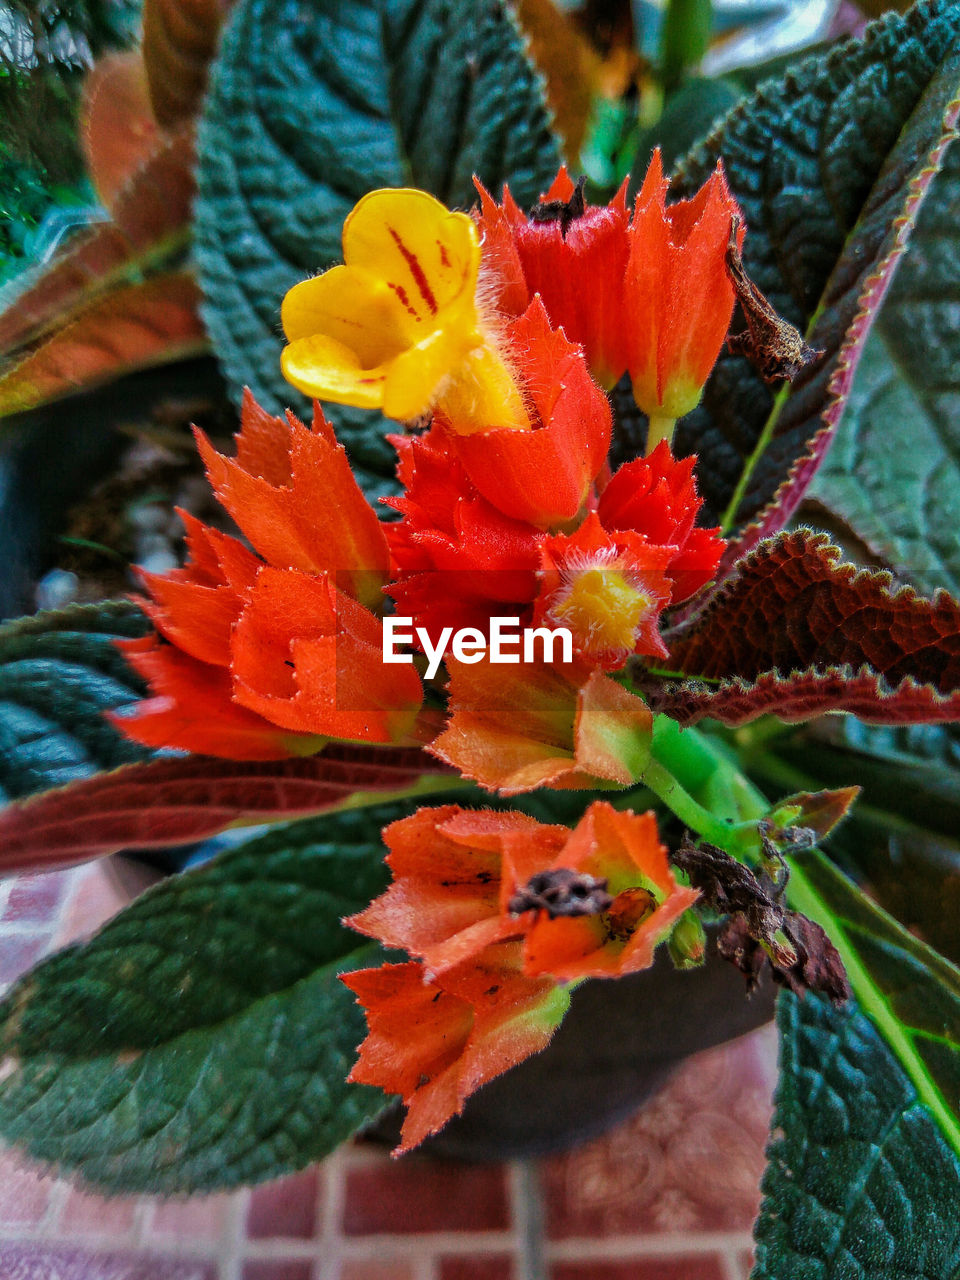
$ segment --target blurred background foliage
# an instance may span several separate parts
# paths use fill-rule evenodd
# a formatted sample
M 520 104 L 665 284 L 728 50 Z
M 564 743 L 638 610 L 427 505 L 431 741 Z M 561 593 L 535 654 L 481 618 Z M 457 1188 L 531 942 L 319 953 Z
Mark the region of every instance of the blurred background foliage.
M 10 0 L 0 6 L 0 281 L 11 277 L 22 264 L 52 251 L 58 240 L 82 219 L 55 214 L 91 203 L 93 193 L 86 179 L 76 120 L 83 78 L 95 59 L 109 49 L 126 46 L 136 38 L 139 19 L 140 0 Z M 50 213 L 54 213 L 46 237 L 37 233 Z

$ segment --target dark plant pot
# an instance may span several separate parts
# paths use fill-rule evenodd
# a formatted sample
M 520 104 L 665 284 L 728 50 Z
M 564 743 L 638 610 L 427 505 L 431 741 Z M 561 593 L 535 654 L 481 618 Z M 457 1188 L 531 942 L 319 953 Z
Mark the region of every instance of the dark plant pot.
M 554 1153 L 587 1141 L 624 1119 L 657 1092 L 686 1057 L 758 1028 L 773 1017 L 775 988 L 769 981 L 751 998 L 746 997 L 743 976 L 719 958 L 710 940 L 708 962 L 700 969 L 679 973 L 661 948 L 654 969 L 624 979 L 588 981 L 574 993 L 570 1010 L 547 1049 L 484 1087 L 469 1100 L 462 1115 L 424 1145 L 423 1150 L 467 1160 L 497 1160 Z M 394 1145 L 398 1139 L 403 1112 L 397 1107 L 380 1118 L 369 1133 Z

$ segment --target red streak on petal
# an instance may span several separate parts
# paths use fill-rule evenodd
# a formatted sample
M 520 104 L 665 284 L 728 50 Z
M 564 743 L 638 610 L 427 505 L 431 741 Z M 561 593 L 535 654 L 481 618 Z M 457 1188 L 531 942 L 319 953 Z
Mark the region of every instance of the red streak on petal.
M 451 266 L 450 260 L 445 246 L 441 241 L 437 240 L 437 245 L 440 255 L 441 264 L 446 268 Z
M 388 282 L 389 288 L 394 291 L 396 295 L 409 314 L 419 321 L 420 317 L 416 310 L 410 302 L 409 297 L 405 289 L 400 285 L 392 282 Z
M 417 286 L 425 302 L 434 315 L 438 309 L 438 304 L 423 270 L 416 255 L 409 250 L 400 236 L 392 227 L 387 227 L 389 232 L 406 262 Z

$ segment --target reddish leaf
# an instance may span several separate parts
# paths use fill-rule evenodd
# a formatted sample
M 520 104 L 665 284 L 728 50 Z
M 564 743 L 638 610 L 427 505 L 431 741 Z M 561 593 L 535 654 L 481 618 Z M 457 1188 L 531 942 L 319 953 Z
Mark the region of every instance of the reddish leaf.
M 910 677 L 947 695 L 960 688 L 960 605 L 943 592 L 927 601 L 910 588 L 893 589 L 890 574 L 863 570 L 842 561 L 842 555 L 825 534 L 802 530 L 769 540 L 741 562 L 736 573 L 693 622 L 676 630 L 668 640 L 672 668 L 688 675 L 720 680 L 739 677 L 750 681 L 774 669 L 784 675 L 809 668 L 848 667 L 856 671 L 865 666 L 884 677 L 891 687 Z
M 143 60 L 138 50 L 108 55 L 95 65 L 86 80 L 81 108 L 81 132 L 90 175 L 99 198 L 112 212 L 115 200 L 133 175 L 155 149 L 158 139 L 158 126 L 152 110 Z
M 198 312 L 199 293 L 191 276 L 183 273 L 160 276 L 142 284 L 127 286 L 99 300 L 0 378 L 0 416 L 21 411 L 134 370 L 202 352 L 208 344 Z
M 116 198 L 112 222 L 98 224 L 53 261 L 0 317 L 0 350 L 8 354 L 42 336 L 45 331 L 59 326 L 99 294 L 126 282 L 130 276 L 145 269 L 147 255 L 151 260 L 172 252 L 187 242 L 190 210 L 194 192 L 194 150 L 192 130 L 186 127 L 177 135 L 163 140 Z
M 200 104 L 206 84 L 208 65 L 215 51 L 220 28 L 229 5 L 229 0 L 144 0 L 142 51 L 153 109 L 159 123 L 168 127 L 193 116 Z
M 826 390 L 826 403 L 819 416 L 820 428 L 814 432 L 770 502 L 727 548 L 718 575 L 722 580 L 733 571 L 738 561 L 764 539 L 781 531 L 796 512 L 831 446 L 851 392 L 864 346 L 909 244 L 923 202 L 942 164 L 947 150 L 956 137 L 960 105 L 960 97 L 955 96 L 955 78 L 948 81 L 943 93 L 950 96 L 944 108 L 941 132 L 924 165 L 909 181 L 901 210 L 892 221 L 872 272 L 862 281 L 855 312 L 843 338 Z M 828 300 L 842 306 L 842 294 L 849 289 L 848 270 L 842 261 L 828 290 Z M 881 183 L 873 200 L 879 203 L 892 197 Z M 861 247 L 853 242 L 847 248 L 847 255 L 855 260 Z
M 687 675 L 720 682 L 714 687 L 651 681 L 646 686 L 654 707 L 690 724 L 707 715 L 737 724 L 769 712 L 785 720 L 800 720 L 828 710 L 848 710 L 873 723 L 949 720 L 960 714 L 960 605 L 944 592 L 927 601 L 910 588 L 893 589 L 890 574 L 861 570 L 847 563 L 825 535 L 802 530 L 767 541 L 741 562 L 736 573 L 691 623 L 676 629 L 668 640 L 673 668 Z
M 735 679 L 712 686 L 691 682 L 648 681 L 643 687 L 653 711 L 665 713 L 686 727 L 708 717 L 736 727 L 768 713 L 786 722 L 803 721 L 830 711 L 848 711 L 869 724 L 909 724 L 942 722 L 960 719 L 960 691 L 943 696 L 929 685 L 920 685 L 908 678 L 892 689 L 877 673 L 866 668 L 855 673 L 849 668 L 812 669 L 782 677 L 776 671 L 763 674 L 753 682 Z
M 394 792 L 410 788 L 426 773 L 440 774 L 448 771 L 418 749 L 384 749 L 332 745 L 322 755 L 276 762 L 236 762 L 196 756 L 132 765 L 35 796 L 0 810 L 0 871 L 5 873 L 56 869 L 128 848 L 163 847 L 208 837 L 234 824 L 296 817 L 336 806 L 357 792 Z

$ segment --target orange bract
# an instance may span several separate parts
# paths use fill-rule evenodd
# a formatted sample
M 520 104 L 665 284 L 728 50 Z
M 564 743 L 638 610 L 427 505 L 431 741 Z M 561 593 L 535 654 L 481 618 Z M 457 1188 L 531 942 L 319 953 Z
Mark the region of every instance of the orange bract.
M 698 895 L 676 885 L 651 814 L 635 815 L 596 801 L 574 829 L 539 823 L 523 814 L 463 810 L 457 805 L 421 810 L 385 829 L 394 881 L 388 891 L 347 924 L 389 945 L 405 948 L 417 962 L 347 975 L 343 979 L 366 1008 L 369 1031 L 351 1078 L 401 1094 L 409 1109 L 399 1152 L 406 1150 L 445 1124 L 477 1087 L 545 1046 L 568 1005 L 566 983 L 633 972 L 651 965 L 655 948 Z M 605 888 L 605 899 L 578 915 L 526 904 L 525 887 L 553 873 L 588 877 Z
M 382 662 L 382 623 L 366 604 L 380 609 L 390 558 L 382 529 L 355 482 L 343 452 L 318 410 L 312 432 L 290 415 L 286 420 L 267 415 L 246 395 L 236 459 L 220 456 L 203 436 L 197 437 L 217 494 L 258 551 L 185 515 L 190 556 L 186 567 L 163 576 L 144 574 L 145 608 L 165 642 L 128 648 L 130 659 L 147 678 L 154 695 L 116 719 L 126 734 L 148 745 L 183 748 L 239 759 L 275 758 L 320 750 L 329 738 L 386 743 L 413 739 L 423 693 L 414 667 L 388 668 Z
M 609 389 L 629 370 L 638 406 L 651 417 L 675 419 L 694 407 L 726 336 L 734 306 L 734 292 L 726 271 L 725 256 L 734 217 L 740 214 L 719 167 L 693 199 L 666 205 L 666 187 L 659 150 L 653 157 L 631 218 L 626 209 L 624 186 L 607 206 L 585 205 L 564 168 L 531 216 L 523 215 L 506 188 L 499 207 L 478 183 L 482 206 L 476 220 L 483 236 L 484 267 L 500 307 L 509 314 L 519 314 L 539 295 L 552 325 L 562 327 L 568 339 L 581 343 L 594 378 Z

